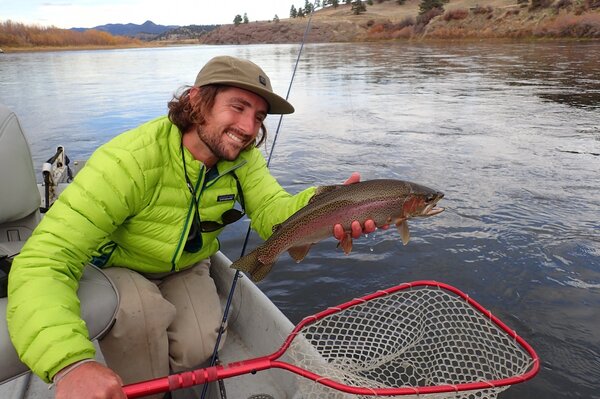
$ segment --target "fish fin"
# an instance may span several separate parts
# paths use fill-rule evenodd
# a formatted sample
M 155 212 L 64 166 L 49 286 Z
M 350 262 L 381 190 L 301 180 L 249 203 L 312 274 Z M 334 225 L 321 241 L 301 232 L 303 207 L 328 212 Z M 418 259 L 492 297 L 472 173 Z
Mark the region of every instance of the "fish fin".
M 274 226 L 273 224 L 272 231 L 274 233 L 280 228 L 281 224 L 275 224 Z
M 343 185 L 331 185 L 329 186 L 318 186 L 316 189 L 315 193 L 311 199 L 310 198 L 309 203 L 313 201 L 320 196 L 321 196 L 335 190 L 341 188 L 339 187 L 343 187 Z
M 262 280 L 271 270 L 274 262 L 272 263 L 263 263 L 259 258 L 258 251 L 255 250 L 243 257 L 232 263 L 230 267 L 241 271 L 245 273 L 250 275 L 251 279 L 255 282 Z
M 400 234 L 402 239 L 403 245 L 406 245 L 409 241 L 410 237 L 410 233 L 408 224 L 405 218 L 402 220 L 397 222 L 396 225 Z
M 351 251 L 353 246 L 353 241 L 352 236 L 350 232 L 346 232 L 344 237 L 339 242 L 337 247 L 341 246 L 347 256 Z
M 302 261 L 305 257 L 309 251 L 312 245 L 313 244 L 309 244 L 305 245 L 292 247 L 288 250 L 289 255 L 298 263 Z

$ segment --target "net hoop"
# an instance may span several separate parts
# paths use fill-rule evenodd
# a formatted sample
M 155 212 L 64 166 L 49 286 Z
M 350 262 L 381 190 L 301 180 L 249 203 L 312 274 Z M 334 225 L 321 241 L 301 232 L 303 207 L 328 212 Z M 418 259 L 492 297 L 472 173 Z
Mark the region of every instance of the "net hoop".
M 460 290 L 450 285 L 432 280 L 423 280 L 403 284 L 354 299 L 343 304 L 329 308 L 314 315 L 306 317 L 297 325 L 279 350 L 271 356 L 272 362 L 272 367 L 282 368 L 331 388 L 344 392 L 357 395 L 380 396 L 428 395 L 444 393 L 495 389 L 524 382 L 532 378 L 539 372 L 540 362 L 538 355 L 527 342 L 498 318 L 476 301 Z M 289 349 L 295 339 L 303 334 L 302 331 L 307 327 L 330 316 L 334 315 L 358 305 L 402 291 L 420 287 L 428 287 L 447 291 L 461 298 L 469 305 L 495 325 L 514 341 L 530 358 L 529 369 L 524 373 L 510 377 L 492 380 L 455 384 L 446 384 L 422 387 L 374 388 L 358 387 L 342 384 L 330 378 L 324 377 L 292 364 L 275 360 L 283 356 Z

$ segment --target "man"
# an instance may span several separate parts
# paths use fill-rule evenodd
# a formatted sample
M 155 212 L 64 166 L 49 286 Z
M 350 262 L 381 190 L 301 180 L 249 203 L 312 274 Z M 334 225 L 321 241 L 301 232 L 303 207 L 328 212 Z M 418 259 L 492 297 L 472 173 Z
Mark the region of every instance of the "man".
M 213 350 L 221 318 L 221 310 L 214 283 L 209 275 L 209 257 L 218 250 L 217 236 L 224 226 L 239 219 L 242 213 L 232 210 L 237 199 L 251 220 L 252 226 L 264 240 L 271 234 L 272 226 L 283 221 L 308 203 L 315 189 L 311 187 L 295 195 L 288 194 L 269 173 L 263 156 L 256 147 L 265 139 L 266 131 L 263 122 L 268 114 L 286 114 L 294 111 L 293 106 L 272 91 L 269 79 L 262 69 L 249 61 L 230 57 L 215 57 L 201 69 L 193 86 L 185 89 L 169 103 L 169 113 L 118 136 L 99 148 L 46 215 L 13 263 L 9 283 L 8 325 L 12 340 L 23 362 L 44 380 L 56 384 L 56 398 L 125 398 L 121 385 L 162 376 L 196 366 L 208 359 Z M 80 315 L 76 291 L 83 268 L 90 261 L 104 270 L 114 282 L 120 297 L 120 305 L 114 326 L 99 342 L 108 367 L 94 361 L 95 351 Z M 357 237 L 364 231 L 358 221 L 352 225 L 352 236 Z M 346 233 L 338 224 L 332 233 L 340 240 Z M 372 221 L 366 221 L 364 232 L 376 229 Z M 358 182 L 359 176 L 355 173 L 346 183 Z

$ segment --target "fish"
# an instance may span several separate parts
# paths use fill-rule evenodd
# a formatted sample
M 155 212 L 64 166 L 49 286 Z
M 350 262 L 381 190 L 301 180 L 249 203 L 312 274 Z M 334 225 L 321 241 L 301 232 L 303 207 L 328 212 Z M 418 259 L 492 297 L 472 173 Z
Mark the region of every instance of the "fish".
M 437 207 L 437 203 L 445 196 L 442 192 L 412 182 L 393 179 L 374 179 L 347 185 L 318 186 L 315 194 L 307 204 L 283 222 L 273 227 L 273 234 L 261 245 L 232 263 L 231 267 L 247 274 L 256 282 L 262 280 L 270 271 L 281 254 L 286 251 L 298 263 L 304 259 L 312 245 L 333 235 L 334 225 L 341 224 L 346 234 L 339 244 L 348 255 L 352 249 L 351 222 L 356 221 L 362 222 L 372 219 L 377 227 L 386 227 L 392 224 L 396 225 L 405 246 L 409 242 L 410 235 L 407 220 L 416 217 L 428 217 L 441 213 L 445 208 Z

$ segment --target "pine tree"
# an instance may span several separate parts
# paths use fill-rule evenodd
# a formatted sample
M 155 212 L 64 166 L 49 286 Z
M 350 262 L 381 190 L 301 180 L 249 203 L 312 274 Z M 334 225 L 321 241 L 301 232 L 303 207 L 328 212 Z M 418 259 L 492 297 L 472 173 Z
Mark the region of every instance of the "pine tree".
M 305 0 L 305 4 L 304 9 L 305 14 L 311 14 L 312 10 L 313 12 L 313 7 L 312 3 L 308 0 Z
M 443 4 L 444 4 L 448 2 L 450 0 L 423 0 L 420 2 L 419 9 L 420 9 L 419 14 L 424 14 L 429 11 L 435 8 L 439 9 L 440 11 L 444 11 Z
M 234 18 L 233 22 L 236 26 L 240 24 L 242 21 L 242 16 L 238 14 L 234 17 Z
M 246 24 L 250 23 L 249 22 L 249 19 L 247 15 L 247 13 L 244 13 L 243 19 L 243 23 Z
M 366 12 L 366 6 L 363 2 L 362 0 L 353 0 L 351 4 L 353 4 L 352 5 L 351 9 L 354 15 L 358 15 L 363 12 Z
M 290 11 L 290 18 L 295 18 L 299 15 L 297 15 L 297 10 L 294 5 L 292 5 Z

